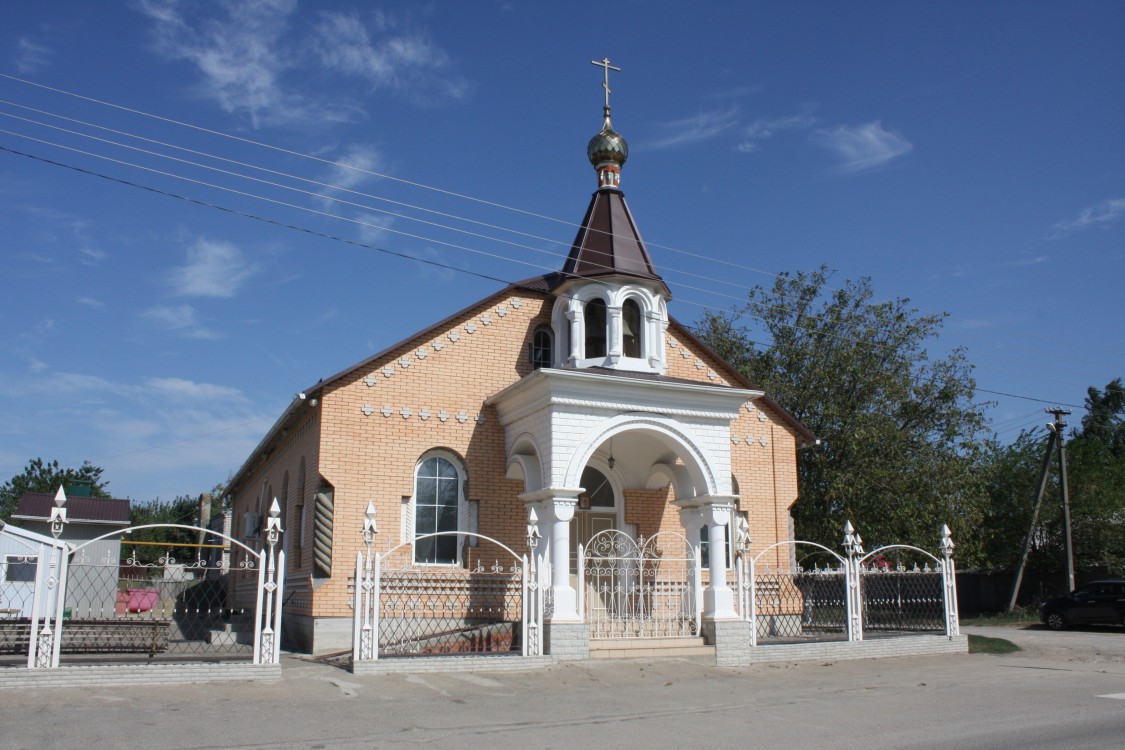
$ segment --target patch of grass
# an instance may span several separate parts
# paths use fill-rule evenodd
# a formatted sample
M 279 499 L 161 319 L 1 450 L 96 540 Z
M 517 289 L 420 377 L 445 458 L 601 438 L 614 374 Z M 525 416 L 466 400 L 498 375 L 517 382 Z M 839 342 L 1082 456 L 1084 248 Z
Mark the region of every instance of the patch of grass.
M 1005 639 L 988 637 L 970 634 L 968 637 L 969 641 L 968 646 L 969 653 L 998 654 L 1005 654 L 1022 650 L 1014 643 Z
M 1021 626 L 1038 624 L 1039 620 L 1036 609 L 1017 608 L 1012 612 L 978 615 L 974 617 L 963 617 L 959 619 L 962 625 L 979 626 Z

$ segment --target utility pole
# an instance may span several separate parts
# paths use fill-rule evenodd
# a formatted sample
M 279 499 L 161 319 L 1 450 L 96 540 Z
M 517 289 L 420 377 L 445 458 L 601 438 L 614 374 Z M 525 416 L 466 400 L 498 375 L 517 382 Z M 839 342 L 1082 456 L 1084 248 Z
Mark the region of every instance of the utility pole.
M 1047 426 L 1056 434 L 1059 462 L 1061 498 L 1063 513 L 1066 555 L 1067 563 L 1067 575 L 1068 591 L 1073 591 L 1075 587 L 1075 578 L 1073 548 L 1066 461 L 1065 442 L 1063 430 L 1067 423 L 1061 418 L 1072 413 L 1068 410 L 1064 410 L 1060 407 L 1044 410 L 1054 415 L 1055 420 L 1053 424 Z
M 1042 463 L 1036 499 L 1032 516 L 1014 583 L 1008 607 L 1009 613 L 1015 609 L 1024 571 L 1034 536 L 1043 497 L 1048 477 L 1048 472 L 1054 450 L 1054 442 L 1057 434 L 1052 430 L 1049 435 L 1047 444 Z

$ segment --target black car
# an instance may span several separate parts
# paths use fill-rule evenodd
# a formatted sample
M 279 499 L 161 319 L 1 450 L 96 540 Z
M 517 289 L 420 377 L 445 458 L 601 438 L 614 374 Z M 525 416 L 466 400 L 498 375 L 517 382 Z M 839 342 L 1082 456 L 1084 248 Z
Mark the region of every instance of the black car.
M 1061 630 L 1073 625 L 1101 623 L 1120 624 L 1125 626 L 1125 579 L 1108 579 L 1089 583 L 1066 595 L 1050 599 L 1041 604 L 1039 609 L 1040 619 L 1052 630 Z

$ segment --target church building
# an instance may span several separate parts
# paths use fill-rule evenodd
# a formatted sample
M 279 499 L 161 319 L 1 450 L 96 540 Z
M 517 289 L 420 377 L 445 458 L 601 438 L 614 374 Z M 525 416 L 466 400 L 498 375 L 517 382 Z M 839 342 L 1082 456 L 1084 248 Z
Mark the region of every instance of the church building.
M 738 552 L 757 552 L 793 536 L 790 508 L 797 498 L 797 451 L 815 438 L 808 430 L 712 352 L 667 312 L 671 294 L 647 250 L 620 186 L 629 146 L 611 125 L 608 85 L 603 125 L 586 149 L 598 182 L 564 265 L 559 271 L 516 282 L 298 393 L 228 484 L 235 537 L 259 544 L 271 503 L 278 500 L 286 559 L 283 631 L 287 647 L 318 654 L 351 648 L 356 555 L 365 551 L 364 516 L 373 507 L 376 552 L 404 545 L 412 563 L 431 570 L 464 569 L 485 554 L 491 540 L 526 554 L 530 527 L 547 573 L 550 607 L 545 621 L 559 633 L 587 624 L 589 604 L 577 589 L 575 556 L 595 535 L 612 529 L 637 541 L 674 531 L 702 556 L 707 581 L 700 581 L 702 635 L 712 637 L 708 624 L 739 620 L 738 602 L 728 574 Z M 780 545 L 775 564 L 789 566 L 789 546 Z M 462 536 L 433 534 L 448 531 L 470 532 Z

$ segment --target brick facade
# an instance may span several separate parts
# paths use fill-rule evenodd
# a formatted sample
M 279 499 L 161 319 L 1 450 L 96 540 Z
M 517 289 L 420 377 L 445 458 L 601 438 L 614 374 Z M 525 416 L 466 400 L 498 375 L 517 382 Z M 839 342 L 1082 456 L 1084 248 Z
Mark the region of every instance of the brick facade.
M 408 510 L 418 461 L 426 452 L 441 448 L 459 458 L 467 474 L 466 499 L 478 505 L 478 533 L 499 540 L 521 553 L 526 551 L 526 508 L 518 496 L 526 490 L 523 482 L 506 478 L 508 453 L 505 430 L 487 399 L 533 372 L 528 348 L 536 328 L 550 325 L 554 295 L 512 286 L 310 390 L 288 410 L 230 486 L 236 536 L 242 539 L 247 512 L 265 515 L 274 496 L 282 507 L 287 550 L 286 607 L 287 646 L 320 652 L 349 645 L 340 641 L 352 616 L 351 591 L 356 555 L 364 549 L 361 532 L 368 502 L 375 506 L 378 532 L 374 546 L 382 553 L 409 539 L 409 526 L 403 523 L 404 507 Z M 727 431 L 720 428 L 712 442 L 729 439 L 729 459 L 740 510 L 748 516 L 754 552 L 789 536 L 789 509 L 797 497 L 796 454 L 800 434 L 792 421 L 760 401 L 746 403 Z M 733 372 L 672 321 L 665 336 L 667 376 L 709 384 L 744 387 Z M 624 519 L 646 537 L 658 531 L 683 531 L 671 486 L 658 490 L 625 488 Z M 312 546 L 318 532 L 314 497 L 322 488 L 332 496 L 330 528 L 321 517 L 319 533 L 331 533 L 331 576 L 315 575 Z M 483 544 L 469 553 L 490 560 L 501 552 Z M 777 564 L 787 565 L 789 550 L 782 546 L 775 555 Z

